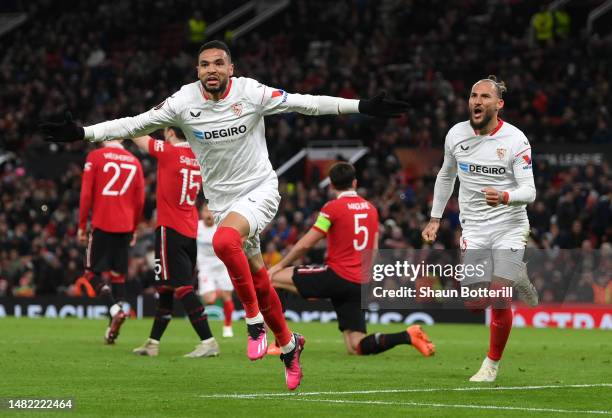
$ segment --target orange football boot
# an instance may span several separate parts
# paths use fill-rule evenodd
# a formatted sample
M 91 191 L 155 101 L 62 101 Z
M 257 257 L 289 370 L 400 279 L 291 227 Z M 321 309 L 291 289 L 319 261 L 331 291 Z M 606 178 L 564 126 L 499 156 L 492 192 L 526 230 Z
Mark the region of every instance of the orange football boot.
M 406 331 L 409 335 L 411 340 L 411 345 L 413 345 L 423 356 L 427 357 L 431 356 L 435 354 L 435 345 L 431 341 L 426 333 L 422 329 L 420 325 L 415 325 L 408 327 Z

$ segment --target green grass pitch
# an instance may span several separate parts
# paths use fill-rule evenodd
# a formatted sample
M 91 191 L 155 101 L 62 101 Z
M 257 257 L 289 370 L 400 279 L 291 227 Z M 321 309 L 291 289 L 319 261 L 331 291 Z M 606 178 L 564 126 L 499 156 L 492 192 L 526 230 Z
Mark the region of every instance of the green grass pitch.
M 219 340 L 222 352 L 219 358 L 199 359 L 182 358 L 198 342 L 186 319 L 173 319 L 162 341 L 160 356 L 156 358 L 137 357 L 130 352 L 148 337 L 151 319 L 127 321 L 115 346 L 105 346 L 101 341 L 106 322 L 93 320 L 23 319 L 5 318 L 0 320 L 0 398 L 29 398 L 71 397 L 76 407 L 72 412 L 0 410 L 2 416 L 147 417 L 261 417 L 401 416 L 504 417 L 589 416 L 612 415 L 612 339 L 609 331 L 556 329 L 516 329 L 512 331 L 497 381 L 493 384 L 473 384 L 466 381 L 480 366 L 488 345 L 488 329 L 482 325 L 437 325 L 425 328 L 438 347 L 436 357 L 424 358 L 410 346 L 402 346 L 377 356 L 351 357 L 346 355 L 336 324 L 302 323 L 291 325 L 306 336 L 306 346 L 302 357 L 305 376 L 297 392 L 291 395 L 285 388 L 283 368 L 278 357 L 269 356 L 258 362 L 249 362 L 246 357 L 244 323 L 235 323 L 236 338 Z M 396 332 L 402 325 L 370 326 L 370 331 Z M 216 321 L 211 324 L 216 335 L 221 335 L 221 323 Z

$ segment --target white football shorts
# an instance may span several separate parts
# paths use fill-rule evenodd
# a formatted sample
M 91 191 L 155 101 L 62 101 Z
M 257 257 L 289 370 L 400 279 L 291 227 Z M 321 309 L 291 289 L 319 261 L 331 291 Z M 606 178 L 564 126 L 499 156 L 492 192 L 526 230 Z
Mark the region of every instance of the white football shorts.
M 462 235 L 460 239 L 460 245 L 462 253 L 462 259 L 464 266 L 471 265 L 480 267 L 475 269 L 477 273 L 467 276 L 460 284 L 468 285 L 480 282 L 490 282 L 493 276 L 512 281 L 516 280 L 522 268 L 524 253 L 530 229 L 528 220 L 523 221 L 503 222 L 484 221 L 480 222 L 469 221 L 462 223 Z
M 225 266 L 221 263 L 212 267 L 208 266 L 198 265 L 198 292 L 200 295 L 218 290 L 229 291 L 233 291 L 233 286 L 228 272 Z
M 278 181 L 263 184 L 239 198 L 226 209 L 221 211 L 213 211 L 214 220 L 217 225 L 231 212 L 235 212 L 245 217 L 249 224 L 250 230 L 248 239 L 244 242 L 243 246 L 247 259 L 261 253 L 259 235 L 263 230 L 274 218 L 277 212 L 281 199 L 278 189 Z

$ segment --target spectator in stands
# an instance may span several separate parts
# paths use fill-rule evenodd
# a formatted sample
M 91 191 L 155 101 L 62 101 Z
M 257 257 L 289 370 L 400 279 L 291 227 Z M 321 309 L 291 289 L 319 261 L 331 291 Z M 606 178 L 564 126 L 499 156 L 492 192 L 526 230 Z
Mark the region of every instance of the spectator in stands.
M 566 39 L 570 36 L 571 30 L 571 18 L 567 11 L 562 8 L 558 8 L 552 12 L 553 16 L 554 24 L 554 35 L 556 39 L 562 40 Z
M 188 37 L 189 43 L 195 47 L 199 47 L 203 42 L 204 44 L 206 27 L 207 25 L 200 10 L 195 10 L 193 17 L 190 18 L 188 22 Z
M 10 296 L 9 281 L 4 278 L 0 277 L 0 298 Z
M 282 259 L 282 255 L 277 249 L 277 247 L 274 241 L 270 241 L 266 244 L 265 251 L 262 255 L 265 264 L 268 269 L 278 263 Z
M 275 242 L 284 247 L 292 244 L 296 242 L 297 236 L 297 228 L 293 225 L 289 225 L 287 219 L 283 214 L 276 219 L 275 226 L 270 229 L 269 235 L 273 240 Z
M 33 281 L 34 274 L 32 270 L 26 270 L 20 278 L 18 279 L 17 286 L 14 287 L 12 292 L 13 296 L 18 297 L 34 297 L 36 294 L 35 287 Z
M 539 11 L 532 16 L 531 22 L 532 40 L 541 45 L 551 45 L 554 39 L 554 18 L 552 13 L 548 9 L 546 5 L 541 5 Z

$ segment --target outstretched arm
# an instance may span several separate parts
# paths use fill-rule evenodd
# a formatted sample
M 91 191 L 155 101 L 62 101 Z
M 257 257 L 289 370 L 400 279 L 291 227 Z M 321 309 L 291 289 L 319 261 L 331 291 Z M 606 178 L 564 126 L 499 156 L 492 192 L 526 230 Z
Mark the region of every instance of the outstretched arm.
M 57 142 L 72 142 L 84 139 L 93 142 L 112 140 L 118 138 L 132 138 L 144 135 L 166 126 L 173 125 L 180 125 L 177 114 L 174 109 L 174 102 L 171 96 L 159 105 L 144 113 L 131 117 L 116 119 L 85 127 L 79 126 L 72 120 L 72 116 L 68 111 L 61 122 L 44 122 L 39 125 L 46 141 Z
M 310 115 L 332 115 L 361 113 L 377 117 L 389 118 L 399 116 L 410 108 L 408 103 L 386 98 L 386 94 L 383 92 L 371 99 L 358 100 L 327 96 L 310 95 L 290 93 L 264 86 L 261 92 L 261 99 L 256 98 L 262 109 L 262 113 L 266 115 L 290 112 L 295 112 Z

